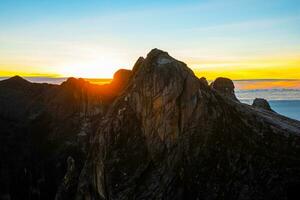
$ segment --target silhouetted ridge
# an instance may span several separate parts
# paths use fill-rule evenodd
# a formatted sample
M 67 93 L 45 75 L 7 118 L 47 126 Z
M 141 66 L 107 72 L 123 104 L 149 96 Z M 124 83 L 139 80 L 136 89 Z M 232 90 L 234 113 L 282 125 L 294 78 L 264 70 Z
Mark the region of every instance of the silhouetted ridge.
M 72 87 L 76 88 L 81 87 L 87 84 L 91 84 L 89 82 L 81 78 L 77 78 L 71 77 L 69 78 L 60 85 L 68 87 Z
M 17 75 L 15 76 L 14 76 L 8 79 L 8 81 L 17 82 L 21 82 L 25 83 L 26 82 L 30 82 L 25 79 Z
M 186 64 L 173 58 L 166 52 L 154 48 L 145 58 L 140 57 L 135 64 L 132 71 L 122 69 L 116 72 L 111 83 L 103 85 L 92 84 L 82 79 L 70 78 L 60 85 L 36 84 L 23 81 L 16 77 L 14 82 L 22 82 L 22 84 L 10 84 L 5 81 L 0 81 L 0 155 L 1 159 L 0 170 L 0 198 L 13 199 L 41 199 L 45 200 L 56 199 L 96 200 L 144 199 L 171 200 L 196 199 L 288 199 L 293 195 L 299 196 L 300 178 L 300 122 L 265 110 L 241 103 L 235 99 L 233 82 L 229 79 L 217 78 L 210 88 L 204 78 L 198 79 L 193 72 Z M 27 85 L 14 87 L 10 85 Z
M 9 84 L 9 86 L 25 86 L 29 84 L 30 84 L 30 82 L 23 78 L 17 75 L 18 76 L 14 76 L 10 78 L 0 81 L 0 83 L 2 82 L 4 84 Z
M 134 74 L 138 71 L 145 60 L 145 58 L 141 57 L 140 56 L 136 62 L 133 67 L 132 72 Z

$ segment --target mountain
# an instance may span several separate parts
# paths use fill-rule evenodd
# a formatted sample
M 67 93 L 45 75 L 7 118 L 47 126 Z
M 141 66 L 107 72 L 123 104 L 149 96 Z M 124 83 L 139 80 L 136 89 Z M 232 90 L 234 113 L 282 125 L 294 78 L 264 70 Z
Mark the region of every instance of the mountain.
M 60 85 L 39 84 L 31 83 L 17 76 L 0 82 L 0 124 L 2 128 L 0 136 L 1 159 L 0 199 L 82 199 L 87 200 L 144 199 L 292 199 L 293 195 L 299 195 L 298 189 L 300 185 L 300 122 L 280 115 L 269 109 L 266 102 L 260 99 L 252 106 L 241 103 L 235 96 L 233 82 L 226 78 L 218 78 L 210 86 L 205 78 L 198 79 L 184 63 L 173 58 L 166 52 L 154 48 L 145 58 L 139 57 L 132 70 L 119 70 L 110 84 L 104 85 L 94 85 L 82 79 L 71 78 Z
M 134 66 L 132 78 L 122 95 L 118 97 L 114 104 L 105 115 L 105 119 L 100 124 L 86 163 L 80 176 L 77 199 L 230 199 L 286 199 L 295 192 L 300 183 L 300 122 L 293 120 L 287 119 L 275 113 L 240 103 L 234 98 L 232 81 L 225 79 L 218 79 L 210 87 L 198 79 L 185 64 L 172 58 L 165 52 L 154 49 L 147 56 L 143 62 L 139 62 Z

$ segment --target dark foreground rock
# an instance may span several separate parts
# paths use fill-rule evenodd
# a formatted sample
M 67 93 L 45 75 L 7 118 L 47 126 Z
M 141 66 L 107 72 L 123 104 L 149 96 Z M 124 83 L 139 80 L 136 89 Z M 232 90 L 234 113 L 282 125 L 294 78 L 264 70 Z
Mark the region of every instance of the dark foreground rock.
M 299 197 L 300 175 L 300 123 L 269 112 L 259 112 L 250 106 L 231 100 L 235 99 L 232 81 L 225 79 L 217 79 L 211 88 L 197 78 L 185 64 L 172 58 L 165 52 L 155 49 L 147 55 L 146 59 L 139 60 L 135 66 L 135 71 L 126 89 L 110 108 L 101 122 L 91 147 L 88 158 L 81 173 L 77 195 L 77 199 L 108 199 L 112 200 L 129 199 L 288 199 L 297 193 Z
M 82 79 L 70 78 L 60 85 L 41 84 L 31 83 L 20 77 L 16 76 L 6 80 L 0 81 L 0 155 L 1 159 L 0 166 L 0 199 L 46 199 L 60 199 L 64 198 L 73 199 L 77 189 L 77 181 L 82 167 L 84 163 L 90 138 L 98 126 L 97 121 L 102 118 L 108 107 L 122 90 L 129 78 L 131 73 L 129 70 L 121 70 L 116 73 L 115 77 L 111 83 L 106 85 L 94 85 Z M 69 168 L 71 156 L 74 161 L 74 166 Z M 58 189 L 60 195 L 56 195 Z

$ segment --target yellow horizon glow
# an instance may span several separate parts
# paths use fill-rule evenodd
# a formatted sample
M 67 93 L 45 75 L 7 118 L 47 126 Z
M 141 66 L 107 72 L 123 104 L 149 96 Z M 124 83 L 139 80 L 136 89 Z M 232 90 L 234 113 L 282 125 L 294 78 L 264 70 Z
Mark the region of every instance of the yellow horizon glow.
M 37 73 L 32 72 L 34 73 L 18 70 L 20 71 L 8 71 L 0 70 L 0 77 L 10 77 L 18 75 L 18 76 L 29 77 L 42 77 L 57 78 L 64 77 L 63 75 L 54 73 L 43 73 L 35 72 Z
M 218 77 L 226 77 L 234 80 L 257 79 L 300 79 L 300 58 L 267 58 L 269 59 L 253 60 L 240 60 L 228 62 L 224 61 L 209 61 L 189 60 L 185 61 L 198 77 L 205 77 L 209 80 L 213 80 Z M 22 76 L 41 77 L 71 77 L 94 78 L 112 78 L 114 73 L 119 69 L 125 67 L 98 67 L 101 66 L 112 66 L 112 63 L 101 61 L 101 63 L 87 63 L 75 64 L 69 63 L 64 65 L 53 67 L 47 67 L 41 68 L 37 66 L 33 67 L 21 67 L 20 65 L 16 66 L 13 65 L 4 67 L 5 66 L 0 65 L 0 76 L 4 77 L 18 75 Z M 124 68 L 131 69 L 126 67 Z
M 227 62 L 216 62 L 212 61 L 207 63 L 203 62 L 204 63 L 196 64 L 199 62 L 191 61 L 187 63 L 193 70 L 195 74 L 199 77 L 205 76 L 209 80 L 213 80 L 218 77 L 226 77 L 235 80 L 260 79 L 300 79 L 300 55 L 299 58 L 270 58 L 266 59 L 243 61 Z

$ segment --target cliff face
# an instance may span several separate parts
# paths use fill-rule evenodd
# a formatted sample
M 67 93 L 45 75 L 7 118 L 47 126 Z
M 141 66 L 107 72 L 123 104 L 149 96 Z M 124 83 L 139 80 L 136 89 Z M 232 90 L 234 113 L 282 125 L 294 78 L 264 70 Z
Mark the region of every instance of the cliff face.
M 252 106 L 239 103 L 234 94 L 234 86 L 231 80 L 220 77 L 209 86 L 205 78 L 198 79 L 185 64 L 171 57 L 165 52 L 155 49 L 144 58 L 140 57 L 132 70 L 119 70 L 110 84 L 100 86 L 91 84 L 81 79 L 70 78 L 61 85 L 37 84 L 31 83 L 19 77 L 15 77 L 0 82 L 0 123 L 1 127 L 0 142 L 0 199 L 83 199 L 87 200 L 126 199 L 288 199 L 295 194 L 299 196 L 300 176 L 300 122 L 285 117 L 265 109 L 257 103 Z
M 275 113 L 265 112 L 240 103 L 234 99 L 226 97 L 220 92 L 199 80 L 185 64 L 172 58 L 165 52 L 155 49 L 147 55 L 146 59 L 139 59 L 133 69 L 133 75 L 124 92 L 116 100 L 100 123 L 85 165 L 81 173 L 77 195 L 77 199 L 286 199 L 295 192 L 300 183 L 300 123 L 283 117 Z

